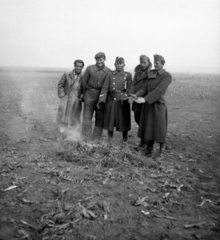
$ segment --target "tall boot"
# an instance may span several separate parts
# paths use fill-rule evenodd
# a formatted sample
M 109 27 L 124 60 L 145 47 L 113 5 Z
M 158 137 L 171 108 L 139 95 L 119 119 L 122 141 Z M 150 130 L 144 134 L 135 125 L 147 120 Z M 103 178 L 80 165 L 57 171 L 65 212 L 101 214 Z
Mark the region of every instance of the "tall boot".
M 141 138 L 140 142 L 137 147 L 133 148 L 137 151 L 141 149 L 144 149 L 147 145 L 144 139 L 145 138 Z
M 112 142 L 113 135 L 113 131 L 108 131 L 108 141 L 110 145 Z
M 153 153 L 153 149 L 154 141 L 153 140 L 149 140 L 147 144 L 147 148 L 145 154 L 149 157 L 151 157 Z
M 128 138 L 128 131 L 124 131 L 123 133 L 122 131 L 123 140 L 121 141 L 126 142 L 127 142 Z
M 138 146 L 140 148 L 146 147 L 147 144 L 146 143 L 144 139 L 145 138 L 141 138 L 141 140 Z
M 159 153 L 162 154 L 164 153 L 165 149 L 165 143 L 159 143 L 160 145 Z

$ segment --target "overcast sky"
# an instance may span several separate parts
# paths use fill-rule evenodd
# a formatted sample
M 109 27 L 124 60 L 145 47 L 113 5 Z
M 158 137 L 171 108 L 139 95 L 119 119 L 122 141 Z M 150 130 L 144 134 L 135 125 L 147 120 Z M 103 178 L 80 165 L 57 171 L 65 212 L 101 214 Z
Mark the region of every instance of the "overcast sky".
M 220 0 L 214 0 L 0 0 L 0 66 L 60 67 L 72 68 L 74 59 L 83 59 L 86 66 L 95 63 L 94 55 L 101 50 L 107 54 L 106 65 L 112 68 L 116 57 L 121 56 L 125 58 L 126 64 L 126 70 L 131 70 L 138 64 L 140 54 L 147 54 L 153 62 L 153 54 L 163 55 L 166 61 L 165 67 L 167 71 L 220 73 Z

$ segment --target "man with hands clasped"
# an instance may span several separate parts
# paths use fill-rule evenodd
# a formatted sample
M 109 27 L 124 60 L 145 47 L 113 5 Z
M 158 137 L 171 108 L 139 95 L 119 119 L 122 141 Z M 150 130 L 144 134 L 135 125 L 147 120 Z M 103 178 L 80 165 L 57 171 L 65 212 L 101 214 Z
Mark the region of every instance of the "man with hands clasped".
M 162 154 L 164 150 L 166 141 L 167 129 L 167 109 L 166 105 L 165 96 L 166 91 L 172 80 L 171 74 L 165 71 L 164 66 L 165 60 L 162 56 L 158 55 L 154 55 L 154 65 L 155 69 L 150 71 L 148 75 L 148 80 L 141 90 L 139 90 L 136 94 L 129 97 L 138 104 L 145 103 L 142 108 L 140 122 L 139 121 L 138 137 L 142 139 L 147 142 L 146 156 L 152 156 L 154 142 L 158 142 L 160 145 L 160 154 Z
M 123 142 L 126 142 L 128 137 L 128 132 L 131 128 L 131 118 L 130 105 L 128 101 L 128 94 L 130 86 L 132 81 L 130 72 L 124 72 L 125 60 L 121 57 L 117 57 L 115 61 L 115 70 L 108 72 L 105 80 L 99 97 L 98 108 L 102 108 L 104 104 L 104 124 L 103 128 L 108 130 L 108 138 L 110 142 L 113 136 L 114 127 L 117 131 L 122 132 Z

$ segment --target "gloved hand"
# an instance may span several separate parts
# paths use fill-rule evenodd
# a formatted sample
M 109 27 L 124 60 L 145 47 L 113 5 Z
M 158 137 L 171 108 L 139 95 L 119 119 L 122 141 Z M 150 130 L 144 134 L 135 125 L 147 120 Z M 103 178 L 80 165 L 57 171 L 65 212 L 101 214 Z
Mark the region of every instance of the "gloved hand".
M 104 108 L 105 103 L 103 102 L 98 102 L 96 106 L 97 106 L 97 108 L 101 110 L 103 108 Z

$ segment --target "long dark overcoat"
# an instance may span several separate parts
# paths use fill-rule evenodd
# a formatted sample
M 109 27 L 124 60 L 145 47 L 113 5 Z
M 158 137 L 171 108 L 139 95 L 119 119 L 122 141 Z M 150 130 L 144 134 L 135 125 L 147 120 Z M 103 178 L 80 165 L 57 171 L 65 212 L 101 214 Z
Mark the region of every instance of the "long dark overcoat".
M 143 72 L 140 65 L 137 65 L 135 69 L 135 73 L 134 78 L 131 85 L 129 93 L 131 94 L 135 94 L 136 93 L 141 89 L 146 82 L 148 78 L 148 75 L 151 69 L 152 64 L 150 62 L 150 64 Z M 141 112 L 141 109 L 143 104 L 139 104 L 135 102 L 132 105 L 132 110 L 135 112 Z
M 81 113 L 82 109 L 82 104 L 79 100 L 78 98 L 80 97 L 82 90 L 81 81 L 82 75 L 74 75 L 74 71 L 68 73 L 64 73 L 60 80 L 58 84 L 58 96 L 60 99 L 60 103 L 58 109 L 56 121 L 59 124 L 64 124 L 70 126 L 81 123 L 80 122 Z
M 110 71 L 106 77 L 101 92 L 99 99 L 99 103 L 103 102 L 105 103 L 104 118 L 104 129 L 110 131 L 114 131 L 114 126 L 118 132 L 122 132 L 131 130 L 131 119 L 130 104 L 128 103 L 127 96 L 132 80 L 130 72 L 120 71 L 122 72 L 114 71 Z
M 138 137 L 146 141 L 151 140 L 155 141 L 159 143 L 166 143 L 167 127 L 167 108 L 165 99 L 165 95 L 166 91 L 172 80 L 171 75 L 163 69 L 158 72 L 154 70 L 151 71 L 148 76 L 148 80 L 141 90 L 136 93 L 136 96 L 145 98 L 146 102 L 142 108 L 140 122 L 138 132 Z

